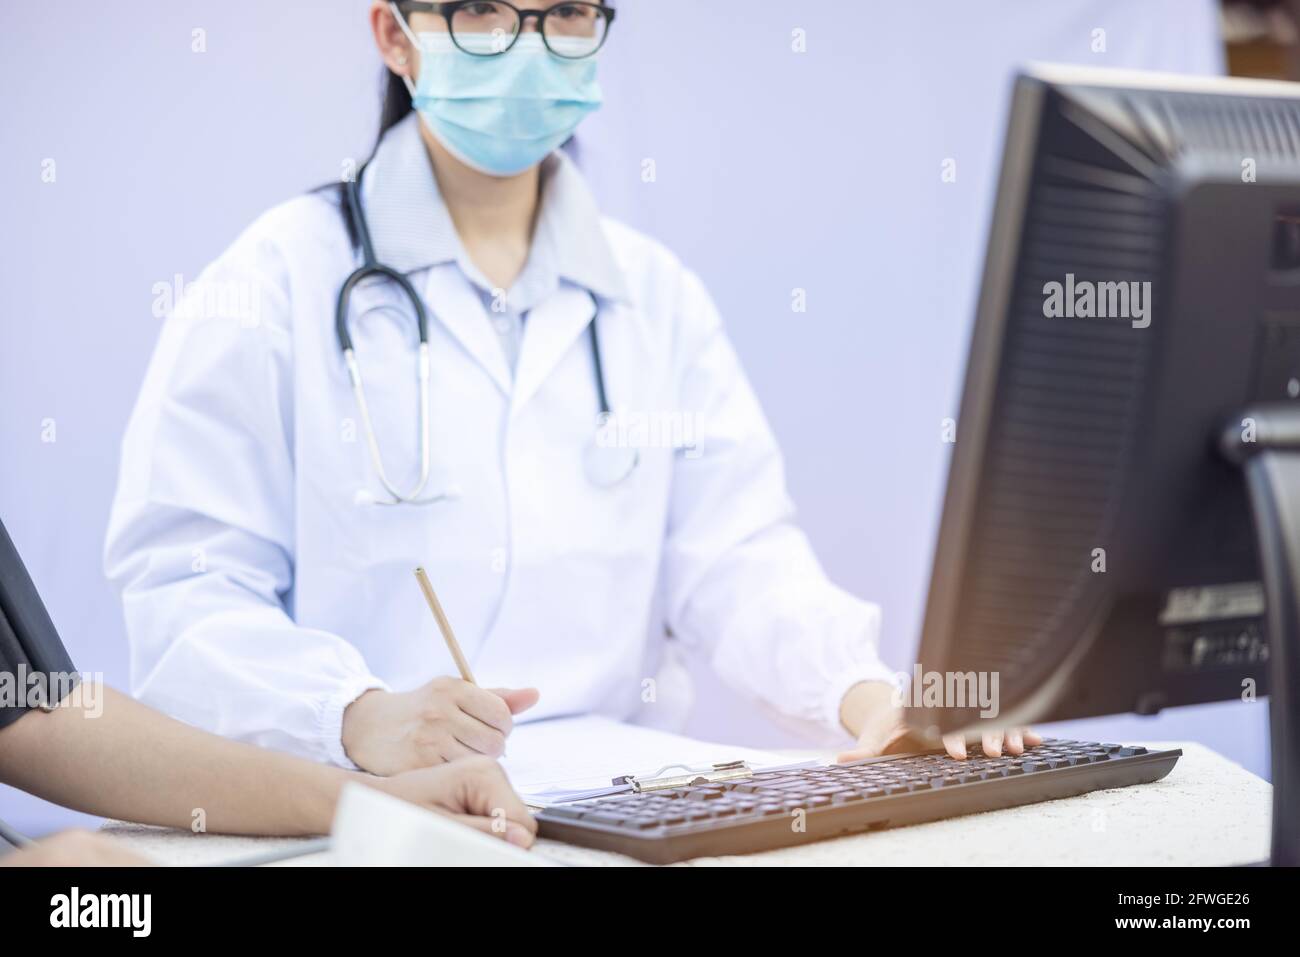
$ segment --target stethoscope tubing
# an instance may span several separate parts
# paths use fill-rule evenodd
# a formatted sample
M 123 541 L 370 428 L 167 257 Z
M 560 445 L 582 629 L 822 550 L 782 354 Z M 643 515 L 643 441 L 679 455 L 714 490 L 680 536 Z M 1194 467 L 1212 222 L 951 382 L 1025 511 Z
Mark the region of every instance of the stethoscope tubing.
M 360 413 L 370 455 L 381 483 L 396 504 L 417 504 L 431 473 L 430 404 L 430 357 L 428 315 L 424 302 L 406 275 L 378 261 L 361 201 L 360 180 L 364 172 L 364 165 L 355 178 L 347 180 L 345 186 L 353 232 L 361 247 L 362 264 L 346 278 L 340 289 L 336 305 L 335 330 L 347 373 Z M 413 307 L 418 325 L 417 373 L 419 385 L 420 473 L 416 485 L 406 493 L 397 488 L 387 475 L 367 399 L 361 370 L 347 322 L 352 292 L 360 283 L 372 277 L 384 277 L 396 283 Z M 600 314 L 600 302 L 595 294 L 590 294 L 596 311 L 587 327 L 595 379 L 600 424 L 606 422 L 611 413 L 602 360 L 597 322 Z M 597 477 L 591 467 L 587 475 L 595 485 L 610 486 L 618 484 L 635 469 L 640 457 L 633 449 L 628 451 L 624 462 Z

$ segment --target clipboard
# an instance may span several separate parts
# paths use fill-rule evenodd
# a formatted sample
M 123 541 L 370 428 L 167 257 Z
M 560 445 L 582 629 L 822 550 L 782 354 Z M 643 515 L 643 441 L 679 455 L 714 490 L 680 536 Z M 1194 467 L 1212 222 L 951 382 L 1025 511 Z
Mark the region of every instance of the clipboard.
M 694 767 L 683 764 L 666 765 L 651 774 L 637 775 L 621 775 L 613 778 L 609 787 L 572 791 L 557 791 L 555 798 L 541 803 L 537 799 L 545 797 L 546 793 L 530 795 L 526 803 L 531 807 L 536 808 L 596 799 L 627 793 L 645 793 L 711 783 L 723 783 L 751 779 L 756 772 L 777 772 L 817 766 L 820 762 L 815 759 L 775 766 L 766 766 L 756 769 L 746 760 L 719 762 L 706 767 Z
M 580 714 L 520 722 L 514 729 L 501 762 L 515 789 L 529 806 L 538 807 L 638 793 L 671 793 L 669 789 L 690 786 L 695 782 L 730 784 L 801 758 L 738 745 L 708 742 L 595 714 Z

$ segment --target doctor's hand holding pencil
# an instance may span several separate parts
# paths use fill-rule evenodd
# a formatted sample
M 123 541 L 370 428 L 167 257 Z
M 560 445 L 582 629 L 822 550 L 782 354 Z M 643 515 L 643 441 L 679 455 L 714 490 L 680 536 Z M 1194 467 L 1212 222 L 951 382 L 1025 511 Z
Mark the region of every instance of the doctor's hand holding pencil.
M 343 721 L 343 746 L 350 759 L 363 769 L 377 775 L 391 775 L 478 754 L 494 758 L 504 754 L 505 742 L 513 727 L 513 716 L 533 706 L 540 699 L 537 689 L 479 689 L 447 619 L 423 569 L 416 569 L 415 575 L 462 677 L 441 676 L 410 692 L 393 692 L 373 688 L 348 706 Z

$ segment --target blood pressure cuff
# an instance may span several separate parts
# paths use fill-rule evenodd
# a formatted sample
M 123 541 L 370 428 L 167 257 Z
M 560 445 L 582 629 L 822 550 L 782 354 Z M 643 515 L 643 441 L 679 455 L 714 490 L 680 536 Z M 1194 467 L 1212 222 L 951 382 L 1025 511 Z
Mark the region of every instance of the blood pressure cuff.
M 0 521 L 0 729 L 8 726 L 32 709 L 54 705 L 74 687 L 79 679 L 69 656 L 4 525 Z

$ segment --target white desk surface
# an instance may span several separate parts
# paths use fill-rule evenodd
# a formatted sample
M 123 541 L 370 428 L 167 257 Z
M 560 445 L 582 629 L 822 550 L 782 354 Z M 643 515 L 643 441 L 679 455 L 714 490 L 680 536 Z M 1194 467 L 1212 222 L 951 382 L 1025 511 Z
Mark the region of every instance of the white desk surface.
M 690 866 L 928 865 L 1117 866 L 1152 865 L 1235 865 L 1263 861 L 1268 857 L 1272 790 L 1267 782 L 1203 746 L 1193 743 L 1147 743 L 1151 749 L 1181 748 L 1184 753 L 1169 776 L 1153 784 L 1094 792 L 1076 797 L 741 856 L 701 858 L 684 863 Z M 230 837 L 112 823 L 104 831 L 129 843 L 132 849 L 166 865 L 210 865 L 293 847 L 300 839 Z M 535 850 L 558 863 L 589 866 L 637 866 L 641 863 L 625 856 L 541 840 Z M 328 851 L 285 863 L 302 866 L 327 866 L 332 863 Z

